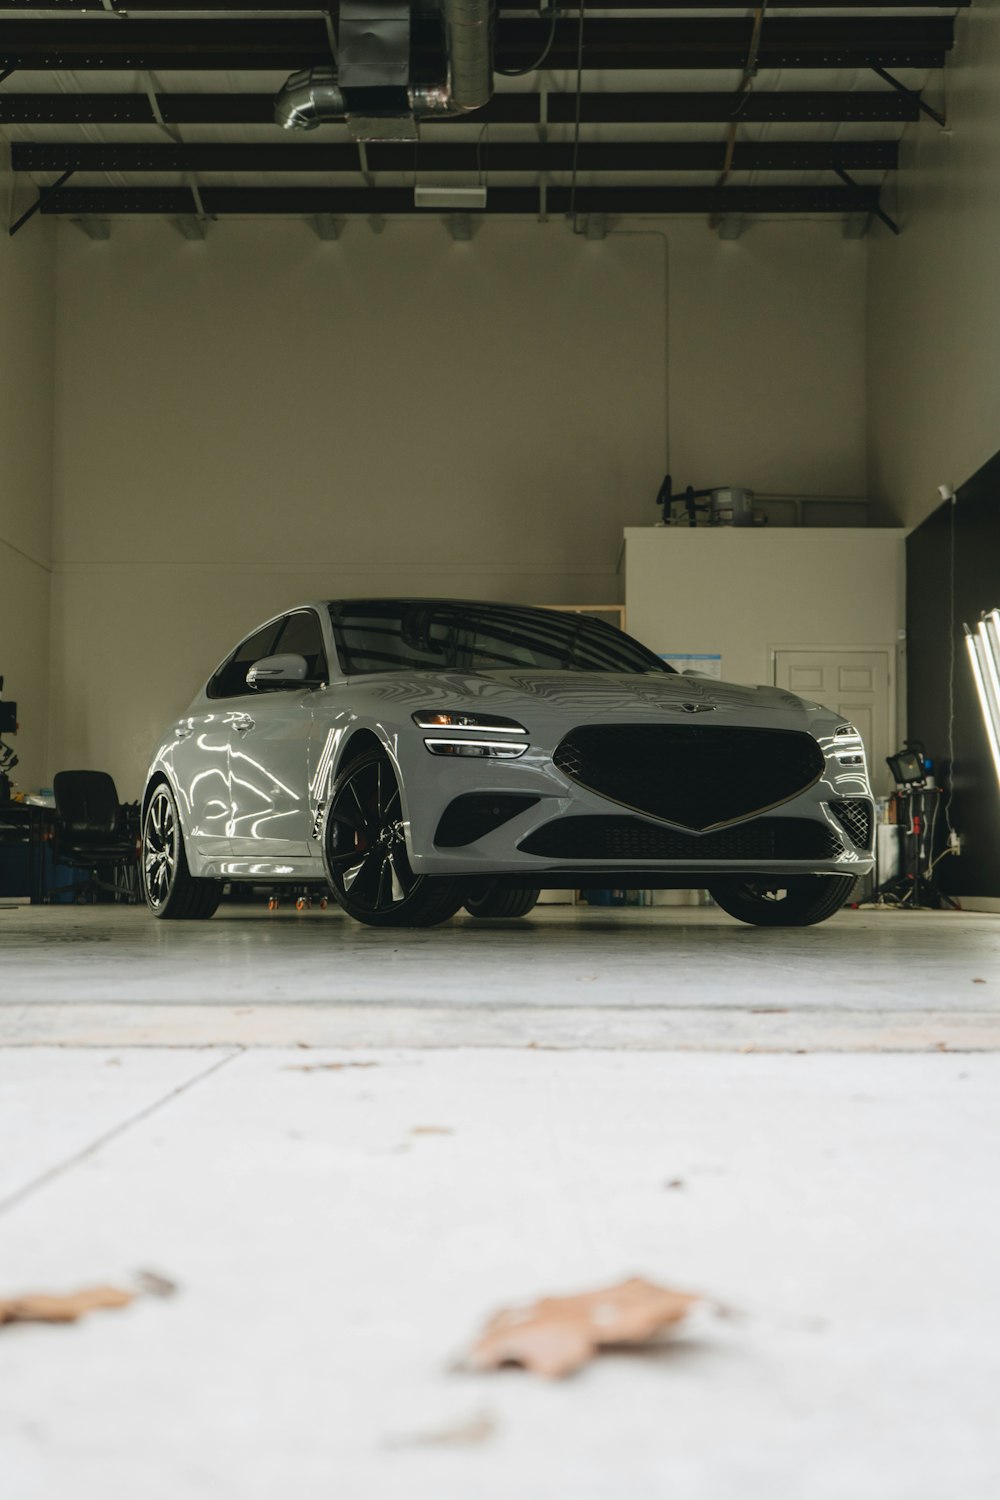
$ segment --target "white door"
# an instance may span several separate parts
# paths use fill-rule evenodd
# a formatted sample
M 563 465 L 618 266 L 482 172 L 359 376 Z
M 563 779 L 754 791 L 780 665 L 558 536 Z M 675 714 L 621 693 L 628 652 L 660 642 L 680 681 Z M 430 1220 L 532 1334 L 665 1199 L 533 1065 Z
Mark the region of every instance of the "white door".
M 892 790 L 892 780 L 885 763 L 886 757 L 896 751 L 893 690 L 889 650 L 854 651 L 817 648 L 779 650 L 774 653 L 774 680 L 776 685 L 836 711 L 855 724 L 864 739 L 873 789 L 878 795 Z

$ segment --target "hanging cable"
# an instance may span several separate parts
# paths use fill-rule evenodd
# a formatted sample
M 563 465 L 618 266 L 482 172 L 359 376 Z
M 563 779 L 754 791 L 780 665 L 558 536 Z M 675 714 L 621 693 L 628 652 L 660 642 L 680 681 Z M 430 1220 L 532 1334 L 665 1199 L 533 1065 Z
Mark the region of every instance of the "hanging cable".
M 550 22 L 547 39 L 543 50 L 538 58 L 527 66 L 513 69 L 507 69 L 500 67 L 494 62 L 492 71 L 504 77 L 521 77 L 539 69 L 543 66 L 549 55 L 555 39 L 557 20 L 560 14 L 556 6 L 552 5 L 548 10 L 540 9 L 539 17 L 543 19 L 547 16 Z
M 581 117 L 583 41 L 584 34 L 585 0 L 579 0 L 579 13 L 577 43 L 577 75 L 571 183 L 568 216 L 575 226 L 575 209 Z

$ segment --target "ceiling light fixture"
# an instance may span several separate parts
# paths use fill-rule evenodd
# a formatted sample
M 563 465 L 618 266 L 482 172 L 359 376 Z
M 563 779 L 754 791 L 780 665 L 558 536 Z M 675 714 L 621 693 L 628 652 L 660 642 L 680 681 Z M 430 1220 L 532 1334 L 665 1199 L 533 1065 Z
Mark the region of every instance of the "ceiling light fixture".
M 458 187 L 432 184 L 414 187 L 414 204 L 416 208 L 446 209 L 455 212 L 466 212 L 486 209 L 487 189 L 485 185 Z

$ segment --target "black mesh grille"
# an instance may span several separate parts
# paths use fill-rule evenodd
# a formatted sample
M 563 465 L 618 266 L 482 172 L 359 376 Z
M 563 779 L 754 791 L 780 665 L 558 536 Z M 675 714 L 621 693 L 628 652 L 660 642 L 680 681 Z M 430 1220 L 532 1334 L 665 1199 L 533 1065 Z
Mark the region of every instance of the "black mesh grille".
M 536 796 L 521 794 L 507 794 L 471 793 L 457 797 L 445 810 L 439 822 L 434 841 L 438 847 L 458 847 L 470 844 L 537 803 L 540 799 Z
M 805 732 L 723 726 L 624 724 L 580 727 L 566 736 L 554 752 L 554 764 L 569 778 L 595 792 L 631 808 L 694 829 L 705 829 L 740 820 L 793 798 L 814 783 L 825 767 L 824 757 L 815 740 Z
M 873 805 L 865 799 L 850 799 L 830 802 L 829 806 L 854 843 L 859 849 L 868 850 L 872 847 L 873 826 Z
M 827 825 L 803 819 L 779 818 L 753 820 L 739 826 L 697 836 L 648 824 L 634 817 L 578 817 L 572 816 L 554 820 L 531 833 L 518 846 L 522 852 L 559 859 L 604 859 L 643 862 L 649 860 L 735 860 L 751 862 L 774 860 L 831 859 L 845 852 L 842 845 Z

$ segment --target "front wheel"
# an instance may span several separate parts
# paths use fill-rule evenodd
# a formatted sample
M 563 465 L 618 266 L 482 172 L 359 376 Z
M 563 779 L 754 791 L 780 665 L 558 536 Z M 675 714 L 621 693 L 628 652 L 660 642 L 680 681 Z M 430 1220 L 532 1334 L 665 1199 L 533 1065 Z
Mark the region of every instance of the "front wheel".
M 147 906 L 154 916 L 163 919 L 207 919 L 213 915 L 221 899 L 223 884 L 220 880 L 194 878 L 190 875 L 175 799 L 169 786 L 162 781 L 155 787 L 150 798 L 143 823 L 140 868 L 143 893 Z
M 731 916 L 750 924 L 773 927 L 813 925 L 829 918 L 845 904 L 854 889 L 856 877 L 833 875 L 794 875 L 782 877 L 732 877 L 708 886 L 709 893 L 718 905 Z
M 511 919 L 525 916 L 535 907 L 540 894 L 540 889 L 521 890 L 517 889 L 505 889 L 494 882 L 477 882 L 468 889 L 463 905 L 467 913 L 478 919 Z
M 426 927 L 445 922 L 459 910 L 466 890 L 459 879 L 415 875 L 407 857 L 400 792 L 392 766 L 384 753 L 373 749 L 351 763 L 335 782 L 325 823 L 323 841 L 325 867 L 335 899 L 350 916 L 367 925 L 385 927 Z

